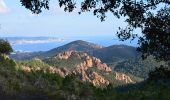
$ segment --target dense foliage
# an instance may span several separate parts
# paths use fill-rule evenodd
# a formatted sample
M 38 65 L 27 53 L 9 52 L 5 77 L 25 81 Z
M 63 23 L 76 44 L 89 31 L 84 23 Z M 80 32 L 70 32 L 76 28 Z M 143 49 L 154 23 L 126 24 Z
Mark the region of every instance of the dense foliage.
M 124 45 L 114 45 L 107 47 L 95 50 L 94 50 L 88 53 L 96 57 L 101 59 L 103 62 L 108 63 L 115 63 L 125 60 L 135 58 L 133 59 L 137 58 L 138 55 L 139 57 L 139 53 L 137 52 L 135 47 Z
M 66 76 L 65 78 L 60 77 L 59 75 L 48 72 L 40 71 L 42 70 L 36 71 L 36 70 L 29 72 L 22 70 L 22 66 L 28 65 L 32 68 L 37 64 L 43 65 L 45 64 L 37 60 L 29 63 L 30 64 L 25 64 L 28 62 L 18 63 L 17 63 L 10 59 L 6 57 L 2 57 L 3 60 L 1 60 L 0 65 L 0 95 L 0 99 L 5 100 L 40 100 L 38 99 L 45 100 L 77 100 L 115 100 L 125 100 L 129 99 L 132 100 L 151 99 L 155 100 L 166 99 L 166 100 L 170 99 L 169 94 L 170 87 L 167 85 L 163 84 L 155 85 L 154 81 L 147 81 L 142 84 L 138 84 L 134 85 L 118 87 L 119 88 L 114 88 L 111 84 L 104 88 L 94 87 L 92 84 L 79 81 L 74 74 Z M 42 69 L 46 67 L 41 67 Z
M 147 79 L 151 81 L 154 80 L 155 82 L 159 82 L 166 83 L 170 84 L 169 82 L 170 80 L 170 69 L 168 68 L 164 68 L 162 65 L 161 67 L 157 68 L 153 71 L 152 70 L 149 74 L 149 79 Z
M 7 40 L 0 39 L 0 54 L 8 54 L 13 51 L 13 50 L 10 44 Z
M 149 78 L 148 77 L 149 72 L 155 70 L 156 67 L 160 67 L 161 65 L 165 65 L 165 62 L 158 62 L 151 56 L 149 57 L 148 58 L 144 60 L 143 61 L 141 57 L 138 57 L 134 59 L 128 59 L 124 61 L 120 62 L 115 65 L 109 65 L 113 67 L 115 71 L 121 71 L 119 72 L 129 73 L 136 76 L 141 77 L 147 79 L 145 78 Z
M 73 55 L 70 55 L 72 56 L 68 59 L 60 59 L 56 57 L 52 57 L 44 59 L 43 60 L 44 62 L 52 66 L 60 67 L 61 68 L 65 68 L 63 67 L 67 68 L 71 69 L 70 70 L 75 68 L 75 66 L 76 66 L 84 61 L 84 59 L 81 59 L 77 57 L 76 53 L 73 53 Z

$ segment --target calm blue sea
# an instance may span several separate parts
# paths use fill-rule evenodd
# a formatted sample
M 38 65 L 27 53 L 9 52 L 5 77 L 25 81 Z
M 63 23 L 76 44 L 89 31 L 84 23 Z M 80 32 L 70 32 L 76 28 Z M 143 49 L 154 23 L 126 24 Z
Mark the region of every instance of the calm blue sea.
M 47 51 L 53 48 L 55 48 L 59 46 L 63 45 L 67 42 L 61 42 L 63 43 L 59 42 L 60 43 L 56 42 L 57 43 L 53 42 L 55 43 L 45 43 L 41 44 L 43 43 L 37 44 L 28 44 L 16 45 L 12 45 L 13 49 L 16 51 L 25 51 L 29 52 L 42 51 Z
M 108 37 L 95 36 L 97 37 L 78 37 L 70 39 L 63 39 L 62 41 L 58 41 L 58 39 L 59 38 L 51 38 L 54 40 L 56 39 L 57 41 L 46 42 L 43 41 L 48 41 L 52 39 L 49 37 L 5 37 L 5 39 L 7 39 L 11 43 L 14 50 L 15 51 L 25 51 L 29 52 L 42 51 L 47 51 L 51 49 L 56 48 L 63 45 L 76 40 L 82 40 L 94 43 L 100 45 L 105 46 L 109 46 L 113 45 L 122 44 L 133 46 L 137 46 L 137 40 L 131 41 L 129 40 L 124 42 L 117 40 L 119 39 L 115 39 L 111 37 L 108 38 Z M 33 42 L 43 42 L 45 43 L 25 43 L 22 41 L 26 41 L 25 40 Z M 21 41 L 24 43 L 15 43 L 19 41 Z

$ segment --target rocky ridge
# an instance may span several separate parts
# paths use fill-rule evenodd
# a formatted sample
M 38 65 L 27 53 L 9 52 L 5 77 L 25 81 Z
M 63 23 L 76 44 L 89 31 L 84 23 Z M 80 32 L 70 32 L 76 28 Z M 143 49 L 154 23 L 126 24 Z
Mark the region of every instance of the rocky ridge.
M 107 85 L 110 83 L 111 83 L 107 77 L 103 76 L 101 72 L 105 73 L 109 75 L 114 73 L 114 77 L 111 77 L 119 81 L 126 83 L 134 83 L 134 82 L 131 78 L 131 77 L 125 74 L 112 71 L 112 69 L 106 64 L 101 62 L 101 60 L 95 57 L 93 57 L 87 54 L 88 53 L 73 51 L 68 51 L 66 52 L 60 53 L 53 57 L 51 58 L 55 61 L 59 61 L 58 60 L 60 61 L 58 62 L 65 61 L 65 62 L 67 66 L 69 65 L 73 67 L 69 67 L 61 66 L 56 64 L 55 67 L 50 65 L 49 67 L 43 69 L 39 68 L 32 68 L 25 66 L 23 66 L 23 70 L 29 72 L 31 71 L 42 70 L 45 72 L 55 73 L 60 75 L 60 76 L 64 77 L 70 74 L 74 74 L 78 76 L 79 79 L 85 82 L 89 82 L 93 84 L 95 86 L 100 86 Z M 79 60 L 76 64 L 72 65 L 68 62 L 71 62 L 69 61 L 74 57 Z M 88 71 L 88 70 L 93 68 L 97 70 Z M 47 58 L 46 60 L 48 60 Z M 48 65 L 48 62 L 47 63 Z

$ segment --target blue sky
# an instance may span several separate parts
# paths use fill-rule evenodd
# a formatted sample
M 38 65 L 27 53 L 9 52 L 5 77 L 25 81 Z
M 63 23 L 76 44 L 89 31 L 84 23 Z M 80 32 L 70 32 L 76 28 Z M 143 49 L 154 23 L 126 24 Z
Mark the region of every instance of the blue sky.
M 50 10 L 43 10 L 42 14 L 36 15 L 32 14 L 31 12 L 21 5 L 20 0 L 0 0 L 0 37 L 19 37 L 23 36 L 30 37 L 44 36 L 62 38 L 62 39 L 77 40 L 86 40 L 92 42 L 98 43 L 106 46 L 114 44 L 126 44 L 136 46 L 137 40 L 129 42 L 130 41 L 122 42 L 118 41 L 117 38 L 116 33 L 118 29 L 118 27 L 124 27 L 127 25 L 124 22 L 123 18 L 119 19 L 119 20 L 109 13 L 107 16 L 106 21 L 102 22 L 95 16 L 94 16 L 92 12 L 84 13 L 83 12 L 80 16 L 78 13 L 79 10 L 77 9 L 73 12 L 72 13 L 64 12 L 63 9 L 58 6 L 58 0 L 50 0 Z M 140 33 L 140 30 L 138 30 L 134 31 L 138 34 Z
M 50 10 L 43 10 L 42 14 L 36 15 L 32 14 L 31 12 L 21 5 L 20 0 L 0 0 L 0 37 L 37 37 L 41 36 L 54 37 L 60 38 L 65 40 L 65 42 L 68 42 L 76 40 L 83 40 L 95 43 L 106 46 L 108 46 L 116 44 L 124 44 L 128 45 L 137 46 L 137 41 L 132 41 L 120 42 L 117 38 L 116 33 L 119 26 L 121 27 L 125 27 L 126 25 L 123 20 L 124 19 L 117 19 L 111 14 L 107 14 L 107 16 L 106 21 L 102 22 L 95 16 L 94 16 L 92 12 L 84 13 L 83 12 L 80 16 L 77 9 L 73 12 L 72 13 L 64 12 L 62 8 L 59 7 L 57 1 L 59 0 L 50 0 Z M 58 43 L 46 44 L 46 49 L 44 47 L 44 45 L 40 44 L 41 45 L 36 44 L 26 45 L 13 45 L 14 50 L 35 51 L 43 50 L 42 46 L 45 50 L 53 48 L 63 44 L 64 43 L 60 42 Z
M 88 13 L 84 13 L 80 15 L 78 14 L 78 10 L 74 11 L 76 12 L 68 13 L 64 12 L 63 9 L 59 8 L 57 1 L 59 0 L 51 0 L 50 3 L 50 10 L 44 10 L 41 14 L 37 15 L 32 14 L 29 10 L 25 9 L 18 0 L 0 0 L 0 23 L 1 25 L 0 36 L 45 36 L 66 37 L 78 37 L 99 36 L 105 36 L 111 37 L 109 36 L 115 37 L 116 30 L 117 30 L 119 26 L 125 26 L 122 19 L 118 20 L 115 18 L 110 14 L 108 14 L 108 16 L 105 22 L 101 22 L 100 19 L 96 18 L 96 17 L 95 15 L 94 17 L 92 12 Z

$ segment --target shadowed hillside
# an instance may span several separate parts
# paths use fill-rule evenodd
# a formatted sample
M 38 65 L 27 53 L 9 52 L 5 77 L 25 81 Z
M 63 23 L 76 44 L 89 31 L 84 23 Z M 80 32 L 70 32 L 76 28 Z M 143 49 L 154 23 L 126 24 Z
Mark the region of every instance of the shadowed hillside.
M 139 54 L 136 50 L 136 48 L 131 46 L 123 45 L 114 45 L 112 46 L 111 46 L 103 48 L 96 50 L 95 50 L 91 52 L 90 53 L 94 56 L 101 59 L 102 61 L 107 63 L 111 62 L 115 62 L 123 60 L 132 58 L 136 58 Z

